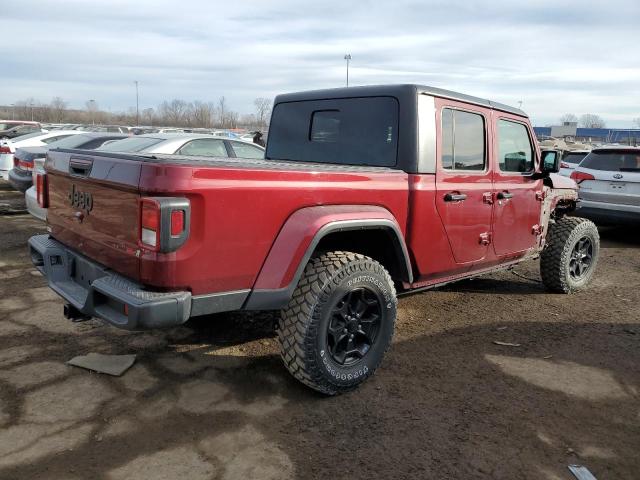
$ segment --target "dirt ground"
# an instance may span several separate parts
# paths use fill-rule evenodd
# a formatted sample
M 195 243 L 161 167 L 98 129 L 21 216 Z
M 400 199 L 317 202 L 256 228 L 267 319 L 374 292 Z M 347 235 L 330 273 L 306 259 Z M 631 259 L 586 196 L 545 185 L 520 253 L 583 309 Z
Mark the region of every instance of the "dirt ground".
M 369 479 L 376 478 L 491 479 L 571 479 L 567 464 L 585 464 L 599 480 L 640 478 L 640 230 L 616 229 L 602 230 L 603 249 L 595 281 L 588 291 L 570 296 L 547 294 L 539 283 L 537 262 L 517 267 L 516 274 L 507 272 L 401 298 L 395 342 L 376 375 L 355 392 L 330 399 L 317 394 L 294 381 L 280 363 L 271 326 L 273 315 L 218 314 L 171 330 L 140 333 L 123 332 L 95 321 L 72 323 L 62 317 L 62 303 L 31 266 L 25 244 L 30 235 L 44 231 L 44 225 L 14 207 L 19 198 L 0 187 L 0 479 L 134 480 L 147 479 Z M 121 378 L 98 375 L 65 364 L 71 357 L 90 352 L 138 355 L 137 363 Z M 499 346 L 493 341 L 516 343 L 521 347 Z

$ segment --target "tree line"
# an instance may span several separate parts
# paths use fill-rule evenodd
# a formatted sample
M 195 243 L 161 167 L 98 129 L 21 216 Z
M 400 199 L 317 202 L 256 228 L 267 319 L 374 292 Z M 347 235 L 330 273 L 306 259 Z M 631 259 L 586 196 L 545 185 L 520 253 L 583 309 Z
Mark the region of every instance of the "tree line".
M 101 110 L 95 100 L 87 101 L 84 109 L 71 109 L 68 102 L 60 97 L 55 97 L 47 104 L 31 98 L 18 101 L 8 106 L 0 106 L 0 119 L 32 120 L 43 123 L 74 123 L 157 126 L 203 128 L 266 128 L 271 114 L 272 100 L 264 97 L 254 99 L 254 112 L 246 114 L 241 114 L 231 108 L 223 95 L 216 102 L 188 101 L 177 99 L 162 102 L 155 108 L 146 108 L 140 109 L 137 117 L 135 108 L 131 107 L 125 112 L 113 112 Z

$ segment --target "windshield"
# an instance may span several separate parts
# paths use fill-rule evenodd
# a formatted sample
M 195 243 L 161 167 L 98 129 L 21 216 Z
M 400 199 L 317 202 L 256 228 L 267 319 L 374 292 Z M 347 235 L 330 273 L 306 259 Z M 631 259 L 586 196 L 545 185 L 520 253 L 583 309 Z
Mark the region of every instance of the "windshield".
M 640 150 L 633 150 L 623 151 L 625 150 L 611 151 L 602 150 L 593 152 L 586 156 L 580 165 L 580 167 L 596 170 L 607 171 L 640 171 Z
M 36 132 L 18 136 L 12 139 L 13 143 L 32 138 L 43 136 L 46 132 L 40 131 Z
M 50 143 L 47 145 L 51 148 L 75 148 L 84 144 L 93 138 L 86 135 L 72 135 Z
M 573 164 L 577 164 L 581 162 L 587 154 L 587 152 L 567 152 L 562 159 L 562 161 L 568 163 Z
M 109 143 L 102 146 L 96 150 L 111 152 L 139 152 L 163 141 L 163 139 L 146 137 L 131 137 L 125 139 Z
M 7 130 L 19 125 L 21 125 L 17 123 L 0 123 L 0 130 Z

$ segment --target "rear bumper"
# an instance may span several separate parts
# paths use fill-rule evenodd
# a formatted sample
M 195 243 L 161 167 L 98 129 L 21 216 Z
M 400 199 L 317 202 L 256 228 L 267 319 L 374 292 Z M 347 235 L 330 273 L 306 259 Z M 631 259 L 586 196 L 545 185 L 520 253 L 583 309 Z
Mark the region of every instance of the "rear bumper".
M 36 195 L 36 190 L 34 186 L 31 186 L 25 193 L 25 201 L 28 212 L 35 217 L 43 221 L 46 221 L 47 213 L 47 209 L 39 206 Z
M 579 203 L 579 208 L 573 213 L 577 216 L 587 218 L 597 223 L 607 225 L 611 225 L 635 223 L 640 223 L 640 207 L 626 205 L 604 204 L 600 202 L 596 202 L 581 200 Z
M 32 173 L 14 168 L 8 172 L 8 180 L 11 185 L 16 189 L 22 192 L 26 192 L 33 184 Z
M 71 250 L 47 235 L 39 235 L 29 238 L 29 247 L 32 261 L 36 267 L 47 279 L 49 286 L 75 308 L 87 316 L 98 317 L 117 327 L 129 330 L 139 330 L 169 327 L 179 325 L 187 321 L 191 313 L 191 293 L 187 291 L 167 292 L 158 292 L 150 291 Z

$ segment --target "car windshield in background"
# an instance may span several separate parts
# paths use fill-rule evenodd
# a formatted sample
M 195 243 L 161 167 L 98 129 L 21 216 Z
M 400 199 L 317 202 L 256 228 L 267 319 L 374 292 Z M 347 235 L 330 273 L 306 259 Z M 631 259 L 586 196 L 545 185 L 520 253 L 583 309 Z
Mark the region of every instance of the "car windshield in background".
M 578 164 L 584 159 L 587 154 L 587 152 L 583 152 L 577 153 L 579 152 L 567 152 L 562 159 L 562 161 L 571 164 Z
M 39 131 L 37 132 L 29 133 L 24 135 L 18 136 L 11 139 L 13 143 L 15 143 L 24 140 L 41 136 L 43 136 L 46 132 Z
M 7 130 L 17 126 L 19 126 L 19 124 L 13 123 L 0 123 L 0 131 Z
M 118 152 L 139 152 L 163 141 L 164 139 L 147 137 L 130 137 L 103 145 L 97 151 Z
M 618 150 L 612 151 L 602 150 L 589 153 L 584 159 L 579 167 L 596 170 L 609 171 L 640 171 L 640 149 L 638 150 Z
M 92 137 L 80 134 L 82 135 L 72 135 L 50 143 L 48 145 L 49 148 L 75 148 L 86 143 L 92 139 Z
M 337 99 L 311 101 L 289 102 L 277 104 L 273 112 L 266 158 L 283 160 L 355 165 L 386 166 L 396 166 L 398 131 L 398 101 L 391 97 L 369 97 L 365 98 Z

